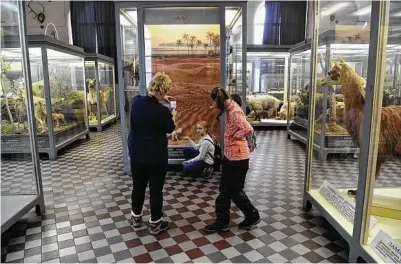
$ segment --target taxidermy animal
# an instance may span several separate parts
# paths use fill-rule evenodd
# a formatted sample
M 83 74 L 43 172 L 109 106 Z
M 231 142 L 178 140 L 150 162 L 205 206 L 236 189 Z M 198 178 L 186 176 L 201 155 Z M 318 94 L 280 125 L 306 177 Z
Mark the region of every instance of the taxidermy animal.
M 179 134 L 182 133 L 182 129 L 176 126 L 176 128 L 171 134 L 171 136 L 170 134 L 172 140 L 175 141 L 179 140 Z M 176 125 L 176 119 L 177 111 L 174 111 L 172 115 L 173 115 L 173 121 Z M 164 101 L 168 101 L 173 98 L 171 97 L 167 97 L 167 95 L 164 99 Z
M 61 120 L 65 125 L 66 123 L 65 119 L 64 114 L 60 113 L 52 113 L 53 122 L 54 121 L 56 121 L 56 127 L 58 128 L 60 127 L 60 123 L 59 120 Z
M 282 102 L 282 101 L 270 95 L 252 95 L 247 97 L 246 96 L 247 106 L 249 106 L 251 111 L 261 111 L 265 110 L 268 112 L 268 116 L 269 118 L 273 118 L 277 116 L 279 108 Z
M 22 124 L 24 129 L 26 128 L 27 116 L 27 108 L 25 102 L 22 98 L 18 98 L 20 99 L 16 99 L 15 107 L 16 115 L 17 113 L 18 129 L 20 125 L 21 124 Z
M 366 83 L 342 58 L 337 64 L 336 62 L 328 74 L 328 82 L 335 84 L 341 84 L 342 92 L 344 96 L 345 114 L 344 126 L 354 141 L 358 143 L 361 148 L 362 142 L 363 119 L 365 106 L 365 91 Z M 397 159 L 401 159 L 401 106 L 390 106 L 386 107 L 382 107 L 380 131 L 377 162 L 376 169 L 375 178 L 378 177 L 382 164 L 385 163 L 388 158 L 392 156 Z M 356 194 L 356 191 L 348 191 L 352 194 Z
M 107 107 L 107 103 L 109 100 L 110 95 L 111 91 L 111 87 L 107 87 L 104 91 L 100 91 L 100 103 L 102 107 L 105 111 L 107 115 L 109 115 Z
M 254 118 L 254 121 L 261 121 L 261 119 L 268 119 L 269 117 L 268 112 L 265 110 L 255 110 L 250 113 L 249 117 Z
M 88 103 L 89 118 L 96 116 L 95 113 L 94 108 L 97 102 L 96 99 L 96 79 L 90 79 L 88 78 L 87 80 L 88 84 L 88 88 L 89 92 L 87 97 Z

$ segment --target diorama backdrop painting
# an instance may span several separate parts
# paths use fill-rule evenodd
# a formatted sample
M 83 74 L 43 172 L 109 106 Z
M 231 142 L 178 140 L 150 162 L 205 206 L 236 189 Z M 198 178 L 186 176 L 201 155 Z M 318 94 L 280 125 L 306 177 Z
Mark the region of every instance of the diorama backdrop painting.
M 177 104 L 176 126 L 182 129 L 181 137 L 186 135 L 190 137 L 194 140 L 197 139 L 196 130 L 196 123 L 201 120 L 207 121 L 209 125 L 209 132 L 216 140 L 219 135 L 219 123 L 217 119 L 217 112 L 210 97 L 210 93 L 212 89 L 220 84 L 220 25 L 186 25 L 148 25 L 146 28 L 151 36 L 152 54 L 152 74 L 159 72 L 164 72 L 169 75 L 172 80 L 173 88 L 170 94 L 176 100 Z M 183 145 L 189 143 L 185 140 L 172 141 L 170 138 L 169 145 Z

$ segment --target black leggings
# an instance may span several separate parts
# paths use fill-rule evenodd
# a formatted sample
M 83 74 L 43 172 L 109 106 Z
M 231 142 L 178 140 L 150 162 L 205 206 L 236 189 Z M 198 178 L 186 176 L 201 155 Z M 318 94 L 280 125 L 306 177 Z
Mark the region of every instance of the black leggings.
M 156 221 L 160 220 L 162 216 L 163 200 L 163 189 L 165 181 L 167 169 L 167 164 L 151 164 L 137 163 L 131 162 L 131 169 L 133 181 L 132 200 L 132 210 L 135 215 L 141 215 L 145 198 L 145 194 L 148 183 L 149 183 L 150 196 L 151 218 L 152 221 Z
M 223 163 L 222 172 L 219 188 L 220 193 L 216 200 L 216 214 L 217 220 L 224 224 L 228 224 L 230 221 L 230 213 L 231 201 L 244 213 L 245 217 L 256 217 L 259 215 L 257 210 L 251 203 L 249 199 L 243 190 L 245 182 L 246 175 L 249 168 L 249 159 L 245 160 L 236 161 L 232 161 L 224 159 Z

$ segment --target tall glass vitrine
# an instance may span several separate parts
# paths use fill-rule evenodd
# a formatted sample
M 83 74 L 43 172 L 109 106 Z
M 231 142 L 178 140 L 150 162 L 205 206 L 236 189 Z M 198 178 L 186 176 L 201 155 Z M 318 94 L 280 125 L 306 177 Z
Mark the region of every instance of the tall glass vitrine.
M 318 22 L 324 19 L 329 3 L 316 1 L 314 5 L 315 14 L 314 35 L 312 41 L 311 58 L 312 62 L 310 84 L 310 102 L 308 116 L 307 157 L 305 179 L 304 208 L 308 210 L 314 205 L 348 243 L 350 248 L 349 262 L 373 262 L 396 263 L 401 260 L 400 248 L 401 236 L 401 211 L 400 182 L 401 168 L 400 162 L 401 154 L 401 105 L 397 99 L 397 57 L 401 44 L 398 13 L 401 7 L 397 1 L 369 1 L 361 2 L 342 19 L 344 24 L 336 26 L 329 31 L 323 27 L 317 28 Z M 344 119 L 341 125 L 351 138 L 353 143 L 361 149 L 357 160 L 351 155 L 337 156 L 323 162 L 314 153 L 313 145 L 315 134 L 322 128 L 317 126 L 316 113 L 319 107 L 319 90 L 335 100 L 342 95 L 344 107 Z M 359 41 L 359 47 L 349 46 L 342 56 L 337 56 L 334 52 L 331 61 L 327 61 L 323 71 L 319 71 L 320 31 L 336 33 L 344 43 Z M 363 14 L 363 23 L 358 23 L 349 18 L 353 14 Z M 353 8 L 354 2 L 344 2 L 343 4 Z M 327 112 L 329 121 L 333 114 L 333 109 Z M 342 52 L 340 45 L 336 49 L 337 55 Z M 359 51 L 347 56 L 354 48 Z M 357 62 L 353 58 L 360 58 Z
M 196 141 L 195 125 L 197 121 L 204 120 L 209 123 L 210 131 L 217 142 L 221 141 L 221 125 L 216 118 L 217 112 L 211 108 L 210 92 L 215 86 L 227 87 L 229 70 L 227 52 L 229 50 L 227 34 L 232 21 L 237 29 L 232 35 L 233 39 L 238 39 L 240 33 L 241 49 L 246 46 L 244 24 L 243 19 L 246 19 L 246 2 L 236 2 L 233 6 L 223 2 L 206 3 L 198 2 L 183 3 L 171 2 L 160 5 L 142 2 L 137 4 L 129 3 L 116 3 L 118 53 L 123 60 L 118 66 L 119 79 L 125 82 L 119 84 L 120 96 L 120 107 L 121 113 L 123 141 L 124 169 L 129 173 L 129 155 L 127 147 L 127 139 L 129 128 L 129 122 L 130 102 L 136 94 L 146 95 L 148 85 L 154 75 L 158 72 L 164 72 L 172 79 L 173 89 L 170 95 L 172 101 L 176 102 L 177 112 L 174 117 L 177 129 L 174 137 L 169 137 L 169 164 L 179 164 L 184 160 L 183 149 L 188 146 L 188 141 L 183 138 L 187 135 Z M 243 85 L 239 85 L 240 94 L 246 95 L 242 91 Z M 238 27 L 239 16 L 241 21 Z M 242 57 L 246 57 L 245 51 Z
M 22 1 L 1 1 L 1 18 L 8 23 L 1 25 L 1 37 L 0 76 L 1 114 L 2 118 L 1 129 L 1 135 L 8 134 L 18 135 L 25 130 L 26 136 L 25 150 L 23 154 L 6 153 L 2 151 L 1 158 L 1 234 L 5 231 L 32 209 L 36 207 L 36 211 L 39 215 L 44 212 L 45 208 L 37 142 L 36 127 L 34 114 L 35 106 L 30 79 L 29 58 L 28 54 L 24 5 Z M 3 140 L 0 148 L 3 150 Z

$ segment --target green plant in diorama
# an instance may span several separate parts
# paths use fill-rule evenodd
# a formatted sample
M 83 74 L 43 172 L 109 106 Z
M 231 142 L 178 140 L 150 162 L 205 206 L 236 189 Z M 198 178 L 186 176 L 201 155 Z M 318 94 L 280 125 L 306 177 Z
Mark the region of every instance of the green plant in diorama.
M 12 116 L 10 108 L 7 94 L 9 93 L 11 87 L 11 83 L 9 79 L 7 78 L 6 74 L 11 68 L 11 63 L 7 63 L 5 62 L 3 57 L 0 57 L 0 69 L 1 87 L 1 91 L 4 97 L 5 104 L 9 119 L 10 123 L 12 124 L 14 123 L 13 116 Z M 1 98 L 2 100 L 1 105 L 3 105 L 3 98 Z
M 190 42 L 190 35 L 186 33 L 184 33 L 182 37 L 182 39 L 185 43 L 186 41 L 186 45 L 188 50 L 188 55 L 189 57 Z
M 202 44 L 204 45 L 205 51 L 205 55 L 207 55 L 208 51 L 209 44 L 207 43 Z

